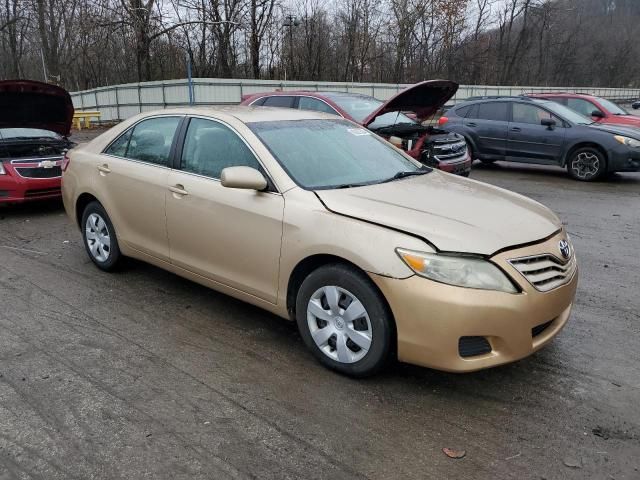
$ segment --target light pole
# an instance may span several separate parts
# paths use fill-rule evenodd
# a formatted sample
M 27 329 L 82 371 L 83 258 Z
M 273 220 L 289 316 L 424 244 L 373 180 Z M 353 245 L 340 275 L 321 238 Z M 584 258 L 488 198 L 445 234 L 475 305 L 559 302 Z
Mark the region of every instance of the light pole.
M 293 42 L 293 27 L 299 26 L 300 22 L 294 15 L 289 14 L 285 16 L 285 20 L 282 26 L 289 29 L 289 52 L 291 73 L 293 78 L 295 73 L 294 70 Z M 285 65 L 285 78 L 285 82 L 287 79 L 287 70 Z

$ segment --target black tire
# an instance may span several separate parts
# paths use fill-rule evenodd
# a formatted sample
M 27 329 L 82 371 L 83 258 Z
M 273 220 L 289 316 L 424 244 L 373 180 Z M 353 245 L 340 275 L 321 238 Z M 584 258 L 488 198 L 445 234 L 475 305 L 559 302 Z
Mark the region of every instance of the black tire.
M 583 147 L 575 150 L 568 156 L 566 167 L 569 174 L 573 179 L 581 181 L 595 181 L 603 177 L 607 171 L 607 162 L 604 154 L 598 149 L 591 147 Z
M 371 280 L 362 272 L 343 264 L 332 264 L 321 267 L 314 271 L 303 281 L 296 298 L 296 318 L 299 330 L 306 345 L 319 362 L 328 368 L 353 377 L 365 377 L 375 374 L 386 364 L 390 356 L 394 336 L 393 319 L 385 302 Z M 329 325 L 328 321 L 323 321 L 307 313 L 312 297 L 325 287 L 342 289 L 338 298 L 339 318 L 345 315 L 343 327 L 338 327 L 336 323 Z M 313 339 L 311 329 L 317 327 L 316 332 L 323 328 L 332 328 L 334 333 L 322 348 Z M 356 317 L 352 323 L 347 320 L 347 310 L 354 298 L 364 306 L 365 313 L 360 317 Z M 346 354 L 352 359 L 351 363 L 339 361 L 329 355 L 338 356 L 338 335 L 346 340 L 342 346 L 349 349 Z M 354 343 L 351 336 L 356 339 L 360 332 L 370 336 L 370 345 L 366 351 Z M 329 302 L 325 296 L 315 302 Z M 333 353 L 332 348 L 331 339 L 333 339 Z M 322 322 L 325 326 L 319 327 Z
M 123 256 L 120 251 L 114 227 L 107 213 L 101 204 L 97 201 L 93 201 L 86 206 L 82 214 L 81 227 L 83 242 L 86 250 L 89 257 L 96 266 L 102 270 L 109 272 L 116 270 L 121 265 Z M 102 241 L 102 249 L 95 252 L 91 249 L 96 243 L 96 239 L 90 238 L 90 234 L 97 229 L 89 226 L 88 223 L 90 218 L 94 220 L 96 216 L 104 222 L 104 225 L 98 223 Z M 108 236 L 109 242 L 108 249 L 104 238 Z M 102 254 L 106 254 L 106 258 L 102 259 Z

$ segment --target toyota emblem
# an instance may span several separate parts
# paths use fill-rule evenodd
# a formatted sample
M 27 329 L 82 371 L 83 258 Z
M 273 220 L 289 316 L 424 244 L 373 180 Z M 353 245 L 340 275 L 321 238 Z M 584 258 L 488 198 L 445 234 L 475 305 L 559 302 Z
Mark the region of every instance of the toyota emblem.
M 559 243 L 559 249 L 561 254 L 565 259 L 569 259 L 571 253 L 570 248 L 568 241 L 563 239 Z

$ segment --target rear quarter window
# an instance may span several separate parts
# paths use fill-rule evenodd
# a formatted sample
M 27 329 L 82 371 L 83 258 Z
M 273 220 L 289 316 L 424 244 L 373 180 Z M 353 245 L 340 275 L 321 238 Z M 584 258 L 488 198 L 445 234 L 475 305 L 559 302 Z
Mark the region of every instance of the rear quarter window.
M 266 106 L 288 108 L 293 108 L 295 97 L 291 96 L 272 96 L 270 97 L 266 97 L 263 105 Z

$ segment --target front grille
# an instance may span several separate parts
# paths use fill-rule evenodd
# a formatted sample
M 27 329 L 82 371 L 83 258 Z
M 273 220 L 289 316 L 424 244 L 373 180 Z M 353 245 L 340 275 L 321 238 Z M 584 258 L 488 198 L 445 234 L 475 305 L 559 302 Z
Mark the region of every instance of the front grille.
M 62 173 L 60 165 L 48 168 L 40 167 L 17 167 L 16 170 L 21 177 L 28 178 L 56 178 L 61 176 Z
M 486 338 L 481 336 L 464 336 L 459 339 L 459 355 L 462 357 L 471 357 L 489 353 L 493 350 Z
M 539 325 L 532 328 L 532 337 L 536 337 L 543 333 L 553 322 L 553 320 L 552 320 L 545 323 Z
M 521 273 L 529 283 L 531 283 L 538 291 L 547 292 L 567 283 L 572 279 L 576 269 L 576 264 L 575 255 L 572 254 L 571 258 L 567 261 L 563 262 L 553 255 L 549 254 L 540 255 L 510 259 L 509 263 Z
M 61 195 L 61 188 L 49 188 L 47 189 L 39 189 L 27 190 L 24 195 L 25 197 L 30 198 L 45 196 L 57 195 Z

